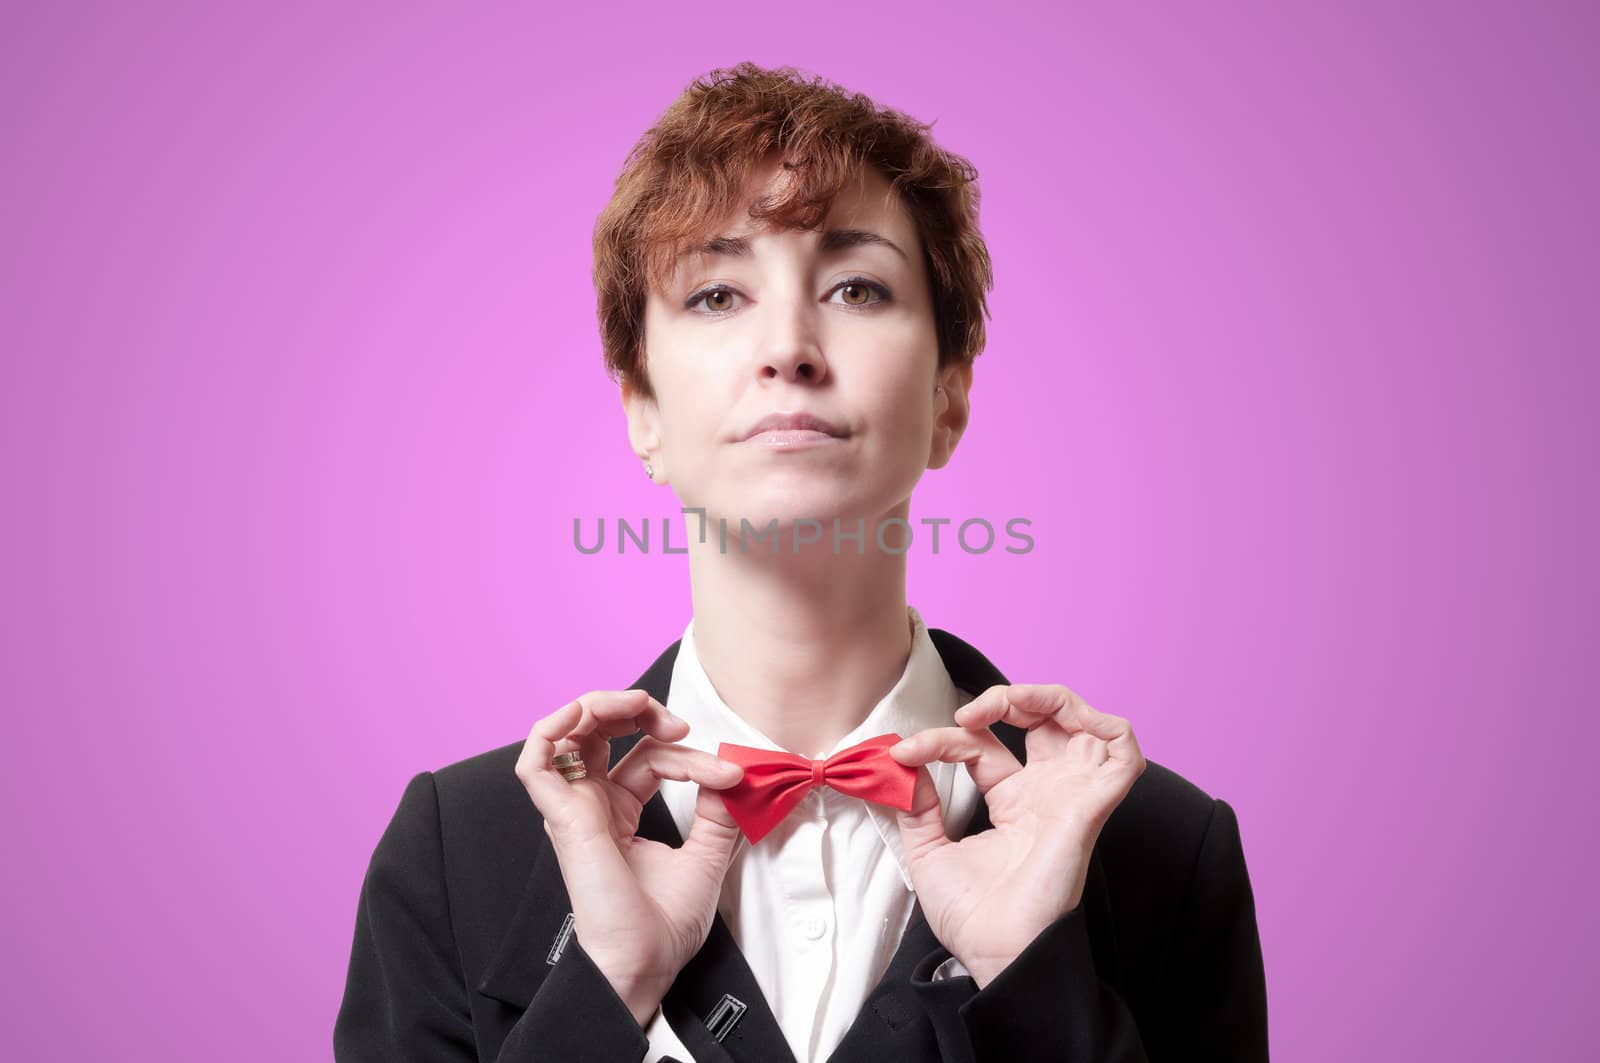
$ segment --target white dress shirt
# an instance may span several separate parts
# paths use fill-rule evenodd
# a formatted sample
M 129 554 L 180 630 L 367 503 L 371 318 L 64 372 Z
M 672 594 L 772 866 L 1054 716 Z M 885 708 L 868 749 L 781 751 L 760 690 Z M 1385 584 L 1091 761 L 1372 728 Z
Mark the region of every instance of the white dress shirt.
M 903 857 L 895 810 L 823 786 L 814 788 L 790 814 L 756 845 L 739 838 L 717 905 L 799 1063 L 817 1063 L 831 1055 L 885 971 L 907 927 L 916 896 Z M 973 697 L 954 685 L 918 611 L 908 607 L 912 649 L 902 676 L 857 728 L 839 740 L 826 757 L 881 733 L 895 732 L 903 738 L 932 727 L 954 726 L 953 713 Z M 667 708 L 691 725 L 682 745 L 715 753 L 721 741 L 774 750 L 782 748 L 724 704 L 705 674 L 696 653 L 691 618 L 674 663 Z M 940 799 L 947 836 L 958 838 L 974 811 L 978 792 L 964 764 L 935 763 L 928 765 Z M 660 791 L 682 837 L 687 837 L 694 817 L 698 783 L 662 780 Z M 672 1055 L 688 1063 L 694 1060 L 659 1009 L 647 1028 L 647 1063 Z M 953 956 L 934 973 L 935 980 L 967 973 Z

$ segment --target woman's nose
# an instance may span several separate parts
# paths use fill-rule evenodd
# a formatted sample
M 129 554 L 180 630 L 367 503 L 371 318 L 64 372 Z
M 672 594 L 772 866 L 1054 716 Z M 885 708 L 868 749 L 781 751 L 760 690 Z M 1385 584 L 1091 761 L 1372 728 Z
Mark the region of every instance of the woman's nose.
M 803 295 L 791 299 L 773 300 L 768 303 L 769 319 L 764 324 L 758 361 L 760 373 L 766 378 L 781 378 L 794 382 L 819 383 L 827 374 L 827 362 L 823 353 L 819 334 L 818 307 L 806 305 Z

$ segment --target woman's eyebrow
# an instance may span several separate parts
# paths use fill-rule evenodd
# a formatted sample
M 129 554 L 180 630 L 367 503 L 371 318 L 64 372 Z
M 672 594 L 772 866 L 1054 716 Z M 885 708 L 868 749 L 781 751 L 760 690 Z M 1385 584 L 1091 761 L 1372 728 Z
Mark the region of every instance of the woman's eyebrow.
M 855 228 L 842 228 L 824 231 L 818 246 L 818 253 L 825 256 L 860 246 L 883 246 L 893 251 L 909 263 L 909 258 L 901 248 L 891 240 L 873 231 Z M 696 256 L 715 257 L 747 257 L 752 253 L 749 238 L 731 235 L 723 235 L 711 239 L 702 244 L 688 249 L 679 255 L 679 259 Z
M 895 252 L 904 260 L 909 262 L 907 255 L 900 247 L 891 240 L 873 231 L 854 228 L 843 228 L 826 231 L 822 236 L 819 247 L 819 252 L 825 255 L 860 246 L 884 246 Z

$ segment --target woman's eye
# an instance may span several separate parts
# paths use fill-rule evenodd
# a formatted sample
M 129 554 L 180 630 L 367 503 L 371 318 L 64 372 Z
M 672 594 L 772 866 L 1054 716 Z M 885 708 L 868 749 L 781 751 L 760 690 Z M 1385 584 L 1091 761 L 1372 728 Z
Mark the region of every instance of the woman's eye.
M 853 306 L 867 306 L 872 304 L 871 295 L 878 295 L 878 302 L 888 301 L 890 294 L 884 286 L 861 278 L 855 278 L 841 283 L 833 292 L 845 294 L 844 305 Z
M 715 312 L 725 312 L 731 308 L 730 301 L 734 294 L 731 290 L 723 288 L 713 288 L 702 294 L 698 299 L 706 301 L 707 308 Z
M 685 309 L 693 310 L 698 304 L 705 302 L 710 312 L 710 316 L 718 316 L 728 312 L 731 308 L 730 302 L 735 293 L 731 289 L 720 286 L 716 286 L 704 290 L 691 296 L 685 303 Z
M 830 302 L 833 295 L 842 293 L 844 297 L 841 305 L 852 307 L 865 307 L 890 300 L 890 292 L 883 285 L 861 278 L 852 278 L 837 285 L 830 293 Z M 736 292 L 724 286 L 715 286 L 691 296 L 684 306 L 691 310 L 703 302 L 709 316 L 718 316 L 731 312 Z M 876 294 L 877 300 L 871 299 Z

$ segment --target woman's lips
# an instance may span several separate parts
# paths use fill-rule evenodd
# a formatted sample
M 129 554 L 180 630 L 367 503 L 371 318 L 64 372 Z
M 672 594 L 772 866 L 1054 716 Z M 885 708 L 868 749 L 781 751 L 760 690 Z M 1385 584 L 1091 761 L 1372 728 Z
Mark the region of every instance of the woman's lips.
M 814 431 L 836 436 L 848 434 L 839 426 L 807 411 L 769 413 L 751 426 L 741 438 L 747 440 L 760 433 L 772 431 Z
M 812 429 L 794 429 L 770 429 L 756 433 L 748 437 L 744 442 L 771 449 L 803 449 L 843 442 L 843 437 Z

